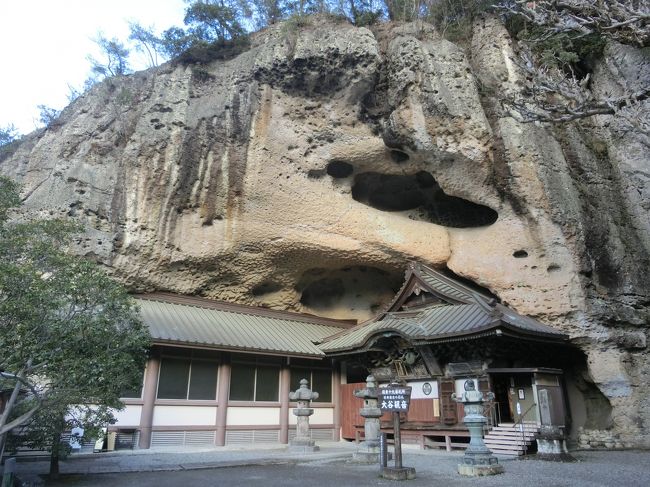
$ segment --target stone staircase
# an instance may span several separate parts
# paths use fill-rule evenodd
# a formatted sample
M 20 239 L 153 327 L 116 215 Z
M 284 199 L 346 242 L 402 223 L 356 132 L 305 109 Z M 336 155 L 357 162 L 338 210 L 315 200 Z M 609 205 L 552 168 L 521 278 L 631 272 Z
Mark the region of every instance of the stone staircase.
M 528 450 L 529 446 L 533 444 L 539 433 L 539 427 L 536 422 L 524 422 L 523 425 L 510 423 L 500 423 L 486 434 L 484 438 L 484 442 L 493 453 L 499 455 L 519 456 L 525 454 Z

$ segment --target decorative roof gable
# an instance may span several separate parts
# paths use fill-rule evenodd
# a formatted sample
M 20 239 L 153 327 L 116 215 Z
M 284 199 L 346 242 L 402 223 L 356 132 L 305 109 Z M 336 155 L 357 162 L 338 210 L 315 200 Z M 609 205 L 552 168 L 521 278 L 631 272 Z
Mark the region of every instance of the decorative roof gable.
M 369 348 L 376 338 L 393 334 L 408 340 L 415 345 L 447 341 L 476 338 L 482 336 L 503 334 L 525 339 L 565 341 L 567 336 L 529 317 L 524 316 L 473 289 L 426 266 L 412 261 L 407 268 L 404 284 L 388 307 L 375 318 L 350 329 L 338 333 L 322 341 L 318 346 L 327 354 L 353 353 Z M 414 297 L 424 293 L 428 294 L 419 306 Z

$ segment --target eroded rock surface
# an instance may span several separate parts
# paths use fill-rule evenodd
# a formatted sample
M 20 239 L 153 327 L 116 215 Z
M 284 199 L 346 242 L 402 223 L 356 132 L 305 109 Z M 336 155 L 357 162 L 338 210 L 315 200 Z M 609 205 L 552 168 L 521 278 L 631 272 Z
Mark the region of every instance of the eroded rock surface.
M 589 417 L 584 430 L 609 430 L 620 446 L 650 446 L 650 361 L 647 355 L 650 290 L 650 193 L 647 148 L 621 122 L 606 116 L 559 128 L 521 124 L 501 111 L 498 94 L 520 89 L 511 40 L 498 21 L 487 18 L 477 23 L 468 52 L 421 25 L 386 25 L 375 31 L 343 25 L 320 24 L 292 32 L 280 27 L 255 35 L 250 50 L 231 60 L 191 66 L 171 64 L 100 84 L 72 104 L 52 127 L 34 134 L 3 156 L 0 171 L 22 182 L 27 211 L 34 215 L 78 218 L 88 226 L 77 251 L 98 259 L 134 291 L 166 290 L 343 318 L 367 319 L 391 297 L 400 284 L 406 261 L 416 259 L 475 281 L 518 310 L 564 330 L 585 353 L 587 366 L 579 379 L 589 407 L 606 413 Z M 594 89 L 612 92 L 623 79 L 648 83 L 647 53 L 612 45 L 594 75 Z

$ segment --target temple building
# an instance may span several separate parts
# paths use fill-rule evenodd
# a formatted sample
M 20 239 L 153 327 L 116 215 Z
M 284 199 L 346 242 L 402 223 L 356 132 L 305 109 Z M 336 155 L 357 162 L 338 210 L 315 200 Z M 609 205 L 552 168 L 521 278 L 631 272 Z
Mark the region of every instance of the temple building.
M 413 388 L 411 408 L 402 419 L 403 440 L 424 447 L 464 447 L 469 436 L 462 422 L 462 405 L 451 400 L 451 393 L 460 393 L 464 381 L 473 378 L 478 389 L 495 395 L 485 408 L 491 428 L 530 430 L 530 438 L 517 438 L 513 445 L 494 443 L 492 449 L 517 455 L 525 450 L 540 425 L 554 425 L 570 436 L 589 421 L 589 417 L 603 402 L 582 376 L 586 368 L 585 360 L 565 334 L 505 306 L 487 292 L 416 262 L 408 265 L 403 286 L 386 309 L 369 321 L 360 323 L 218 302 L 163 293 L 137 296 L 143 319 L 151 331 L 154 346 L 144 374 L 142 389 L 128 394 L 125 410 L 118 413 L 118 422 L 112 427 L 121 436 L 129 435 L 140 448 L 161 446 L 287 443 L 295 432 L 295 418 L 290 413 L 289 391 L 297 389 L 300 379 L 307 378 L 312 389 L 320 393 L 311 419 L 312 435 L 319 440 L 357 439 L 363 430 L 363 419 L 357 414 L 362 401 L 353 395 L 353 391 L 364 386 L 366 376 L 371 373 L 381 384 L 398 381 Z M 608 414 L 600 408 L 598 414 Z

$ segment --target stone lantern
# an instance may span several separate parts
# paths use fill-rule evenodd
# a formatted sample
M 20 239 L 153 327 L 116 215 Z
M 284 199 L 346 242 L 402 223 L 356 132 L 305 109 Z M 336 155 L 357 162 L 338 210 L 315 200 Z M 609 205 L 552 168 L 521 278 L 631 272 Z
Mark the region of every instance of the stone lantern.
M 377 384 L 374 376 L 369 375 L 366 380 L 366 387 L 363 389 L 355 390 L 353 394 L 357 397 L 364 399 L 364 404 L 360 411 L 360 415 L 365 418 L 364 425 L 364 434 L 365 438 L 359 447 L 358 451 L 353 456 L 354 460 L 361 463 L 375 463 L 379 462 L 379 448 L 380 418 L 383 414 L 381 410 L 378 406 L 378 393 Z
M 309 389 L 307 380 L 303 378 L 300 382 L 300 387 L 294 392 L 289 392 L 289 400 L 297 402 L 297 408 L 293 408 L 293 414 L 297 417 L 296 436 L 290 442 L 290 450 L 302 452 L 311 452 L 318 451 L 319 447 L 315 445 L 315 441 L 310 438 L 309 418 L 314 412 L 313 408 L 309 407 L 311 401 L 318 398 L 319 394 Z
M 486 417 L 483 414 L 483 407 L 484 399 L 483 394 L 475 389 L 475 385 L 473 379 L 467 379 L 464 384 L 464 392 L 461 397 L 457 397 L 455 393 L 451 395 L 452 399 L 463 404 L 465 413 L 463 421 L 470 431 L 470 442 L 468 447 L 465 452 L 462 462 L 458 466 L 458 472 L 464 476 L 482 476 L 498 474 L 504 472 L 503 466 L 498 464 L 498 460 L 484 443 L 483 438 L 483 428 L 487 421 Z

